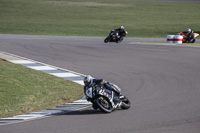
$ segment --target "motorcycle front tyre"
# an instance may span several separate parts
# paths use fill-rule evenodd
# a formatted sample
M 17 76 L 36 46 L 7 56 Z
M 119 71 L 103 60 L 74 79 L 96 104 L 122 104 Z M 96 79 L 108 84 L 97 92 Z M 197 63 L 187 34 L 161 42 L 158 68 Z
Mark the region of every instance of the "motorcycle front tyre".
M 108 43 L 110 39 L 109 38 L 108 36 L 106 39 L 105 37 L 104 43 Z
M 117 41 L 115 42 L 118 43 L 119 43 L 123 41 L 123 37 L 121 38 Z
M 109 113 L 111 113 L 113 109 L 112 110 L 112 105 L 108 99 L 104 97 L 100 96 L 100 97 L 96 99 L 96 103 L 99 108 L 102 112 Z M 107 104 L 107 107 L 105 107 L 105 104 Z
M 194 39 L 190 42 L 193 43 L 197 40 Z
M 124 109 L 129 109 L 131 105 L 129 99 L 125 97 L 119 100 L 123 101 L 122 102 L 121 108 Z

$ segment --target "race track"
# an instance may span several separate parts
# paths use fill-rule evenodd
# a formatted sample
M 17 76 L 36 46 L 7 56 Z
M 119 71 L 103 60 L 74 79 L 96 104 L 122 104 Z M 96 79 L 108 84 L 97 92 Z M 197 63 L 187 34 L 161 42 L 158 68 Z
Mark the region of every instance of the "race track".
M 129 110 L 118 110 L 109 114 L 104 114 L 99 111 L 95 111 L 91 108 L 79 111 L 75 111 L 70 113 L 48 117 L 49 118 L 38 119 L 26 122 L 0 126 L 0 133 L 124 133 L 200 133 L 200 55 L 200 47 L 179 46 L 169 45 L 160 45 L 157 43 L 163 43 L 166 39 L 150 39 L 126 38 L 121 44 L 112 43 L 106 44 L 102 42 L 104 38 L 92 37 L 67 37 L 45 36 L 2 35 L 0 35 L 0 51 L 6 52 L 21 56 L 52 65 L 84 74 L 89 74 L 97 78 L 102 78 L 117 84 L 122 88 L 122 93 L 130 99 L 132 105 Z M 158 42 L 155 44 L 141 44 L 138 42 Z

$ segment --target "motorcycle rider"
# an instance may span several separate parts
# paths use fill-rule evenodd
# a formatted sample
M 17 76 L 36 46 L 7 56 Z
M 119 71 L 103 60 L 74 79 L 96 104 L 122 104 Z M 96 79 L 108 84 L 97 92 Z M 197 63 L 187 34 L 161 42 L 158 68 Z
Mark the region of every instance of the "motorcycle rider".
M 109 90 L 113 91 L 118 95 L 122 94 L 121 93 L 121 90 L 118 86 L 114 84 L 109 82 L 102 79 L 93 78 L 92 76 L 89 75 L 85 76 L 84 81 L 85 86 L 84 87 L 84 94 L 85 92 L 88 87 L 97 85 L 102 86 Z
M 121 89 L 116 85 L 102 79 L 93 78 L 92 76 L 88 75 L 84 77 L 83 82 L 84 80 L 84 86 L 85 84 L 84 89 L 84 93 L 86 93 L 86 91 L 89 87 L 94 86 L 100 86 L 104 87 L 109 90 L 114 91 L 117 96 L 120 96 L 121 94 Z M 115 102 L 119 102 L 120 101 L 118 97 L 115 97 L 114 100 Z M 92 108 L 96 109 L 95 107 Z
M 114 31 L 118 33 L 119 33 L 118 39 L 119 38 L 127 36 L 125 35 L 129 33 L 125 30 L 124 26 L 121 26 L 120 28 L 112 30 Z
M 182 32 L 182 34 L 181 35 L 185 33 L 187 34 L 188 38 L 185 38 L 188 40 L 186 42 L 190 43 L 194 38 L 194 33 L 193 35 L 194 32 L 189 28 L 187 28 L 186 31 Z

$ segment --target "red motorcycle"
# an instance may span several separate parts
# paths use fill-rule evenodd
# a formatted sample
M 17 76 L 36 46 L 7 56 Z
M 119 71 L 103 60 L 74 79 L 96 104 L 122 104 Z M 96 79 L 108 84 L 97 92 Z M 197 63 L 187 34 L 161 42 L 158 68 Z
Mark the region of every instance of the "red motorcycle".
M 195 38 L 189 39 L 188 40 L 189 37 L 187 32 L 180 32 L 176 35 L 182 35 L 183 37 L 182 43 L 194 43 L 196 41 L 195 37 L 196 39 L 199 35 L 199 33 L 192 33 L 194 37 Z

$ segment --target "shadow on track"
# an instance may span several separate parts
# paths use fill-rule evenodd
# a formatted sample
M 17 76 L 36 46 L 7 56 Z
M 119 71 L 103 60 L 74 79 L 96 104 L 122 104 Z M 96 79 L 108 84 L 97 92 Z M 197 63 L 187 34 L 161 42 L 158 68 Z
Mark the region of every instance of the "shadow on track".
M 66 115 L 94 115 L 107 114 L 105 113 L 104 113 L 99 110 L 88 109 L 86 110 L 81 110 L 69 112 L 67 111 L 63 111 L 63 113 L 59 114 L 55 114 L 55 116 Z

